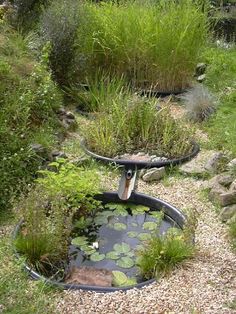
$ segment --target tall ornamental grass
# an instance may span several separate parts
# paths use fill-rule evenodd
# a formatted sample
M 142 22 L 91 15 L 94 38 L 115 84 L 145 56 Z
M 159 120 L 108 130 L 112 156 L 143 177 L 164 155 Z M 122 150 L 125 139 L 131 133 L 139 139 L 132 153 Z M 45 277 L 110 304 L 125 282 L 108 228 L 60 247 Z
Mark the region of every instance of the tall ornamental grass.
M 181 91 L 190 85 L 199 54 L 206 44 L 208 29 L 207 15 L 197 1 L 190 0 L 174 1 L 161 1 L 155 2 L 122 1 L 118 4 L 110 2 L 97 4 L 85 3 L 76 41 L 77 53 L 77 61 L 80 65 L 77 71 L 78 78 L 92 77 L 99 68 L 120 76 L 123 75 L 136 87 L 157 89 L 161 91 Z

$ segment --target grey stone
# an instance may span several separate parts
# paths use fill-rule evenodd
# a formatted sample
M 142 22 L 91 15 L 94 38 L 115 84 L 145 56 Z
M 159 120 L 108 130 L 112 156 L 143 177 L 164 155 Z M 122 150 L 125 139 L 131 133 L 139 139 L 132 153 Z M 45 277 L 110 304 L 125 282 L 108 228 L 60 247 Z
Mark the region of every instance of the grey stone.
M 225 194 L 226 192 L 227 194 L 227 189 L 218 183 L 214 183 L 216 184 L 214 185 L 209 193 L 209 200 L 216 204 L 221 204 L 221 195 Z
M 206 75 L 204 74 L 203 74 L 199 76 L 198 75 L 197 80 L 200 84 L 201 83 L 206 79 Z
M 196 71 L 194 72 L 196 72 L 196 76 L 199 76 L 205 73 L 206 72 L 207 64 L 205 63 L 198 63 L 196 67 Z
M 179 169 L 181 173 L 188 175 L 202 175 L 208 172 L 206 170 L 204 167 L 201 163 L 196 162 L 196 159 L 194 159 L 192 160 L 182 165 L 181 165 Z
M 236 191 L 229 191 L 220 195 L 219 196 L 219 203 L 222 207 L 234 204 L 236 204 Z
M 221 152 L 215 152 L 209 160 L 205 163 L 204 167 L 208 172 L 213 173 L 217 173 L 218 170 L 220 166 L 225 160 L 226 156 Z
M 229 187 L 231 183 L 232 183 L 234 179 L 232 175 L 230 173 L 224 172 L 226 173 L 219 174 L 215 176 L 209 180 L 207 186 L 208 188 L 212 188 L 217 184 L 223 185 L 225 187 Z
M 64 159 L 68 158 L 66 154 L 64 152 L 60 151 L 52 151 L 52 153 L 51 153 L 53 158 L 55 159 L 60 158 L 66 158 Z
M 229 190 L 230 191 L 236 191 L 236 178 L 231 184 Z
M 75 118 L 75 116 L 72 112 L 68 111 L 68 113 L 67 111 L 65 115 L 67 119 L 71 119 L 74 120 Z
M 162 168 L 152 168 L 147 170 L 145 174 L 144 174 L 142 178 L 144 180 L 142 181 L 148 182 L 157 181 L 163 178 L 166 172 L 164 167 L 160 167 Z
M 224 207 L 221 211 L 220 213 L 220 217 L 223 223 L 224 222 L 225 222 L 229 220 L 235 216 L 236 216 L 236 204 L 232 204 L 234 205 Z
M 230 170 L 236 170 L 236 158 L 232 160 L 227 164 L 227 169 Z

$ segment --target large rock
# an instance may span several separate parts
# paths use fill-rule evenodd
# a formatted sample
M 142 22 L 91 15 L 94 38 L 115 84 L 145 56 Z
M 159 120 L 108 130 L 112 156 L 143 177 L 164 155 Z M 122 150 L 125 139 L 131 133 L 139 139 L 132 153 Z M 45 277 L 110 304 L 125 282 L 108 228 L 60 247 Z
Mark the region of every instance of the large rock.
M 205 163 L 204 168 L 210 173 L 217 173 L 220 168 L 225 161 L 226 160 L 226 156 L 221 152 L 215 152 L 207 162 Z
M 209 200 L 216 204 L 220 204 L 221 202 L 221 195 L 227 193 L 228 191 L 225 187 L 217 183 L 214 184 L 216 185 L 214 185 L 209 193 Z
M 219 174 L 210 179 L 206 185 L 207 186 L 205 187 L 212 188 L 217 184 L 222 185 L 225 187 L 229 187 L 232 183 L 234 179 L 232 175 L 230 173 L 224 172 L 226 173 Z
M 230 170 L 235 170 L 236 168 L 236 158 L 232 160 L 227 164 L 227 169 Z
M 159 168 L 153 168 L 149 169 L 144 173 L 142 177 L 143 181 L 147 182 L 158 181 L 164 177 L 166 173 L 165 168 L 163 167 Z
M 215 151 L 205 151 L 203 150 L 199 152 L 198 155 L 188 162 L 187 162 L 180 166 L 179 171 L 180 169 L 180 172 L 186 175 L 190 175 L 204 176 L 206 173 L 207 175 L 207 170 L 205 169 L 205 165 L 209 159 L 213 158 L 212 157 L 215 153 Z
M 230 191 L 236 191 L 236 178 L 231 184 L 229 190 Z
M 92 267 L 85 266 L 79 267 L 75 267 L 75 266 L 70 269 L 65 281 L 67 283 L 74 284 L 89 285 L 94 286 L 111 287 L 112 285 L 112 281 L 113 277 L 112 275 L 112 271 L 111 271 L 104 269 L 99 269 Z
M 236 191 L 229 191 L 225 193 L 222 193 L 219 197 L 219 202 L 222 207 L 234 204 L 236 204 Z
M 220 217 L 223 223 L 224 222 L 225 222 L 229 220 L 235 216 L 236 216 L 236 204 L 232 204 L 234 205 L 227 206 L 222 209 L 220 213 Z

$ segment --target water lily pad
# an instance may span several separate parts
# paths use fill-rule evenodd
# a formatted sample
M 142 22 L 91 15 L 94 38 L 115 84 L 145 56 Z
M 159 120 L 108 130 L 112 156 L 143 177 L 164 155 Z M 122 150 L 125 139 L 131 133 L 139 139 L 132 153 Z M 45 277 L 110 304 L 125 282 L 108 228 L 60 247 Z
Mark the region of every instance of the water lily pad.
M 90 260 L 94 262 L 97 262 L 102 260 L 105 259 L 105 254 L 100 254 L 97 252 L 95 253 L 94 253 L 90 256 Z
M 129 244 L 128 244 L 124 242 L 120 243 L 122 244 L 118 244 L 118 243 L 113 246 L 113 249 L 117 252 L 121 254 L 125 254 L 129 252 L 130 251 L 130 247 Z
M 142 241 L 149 240 L 151 238 L 151 234 L 147 233 L 141 233 L 138 235 L 138 239 L 140 239 Z
M 87 245 L 87 237 L 83 236 L 78 236 L 80 237 L 77 237 L 73 239 L 72 238 L 71 244 L 76 246 L 80 246 L 78 247 L 85 245 Z
M 94 219 L 94 221 L 96 225 L 100 225 L 107 224 L 108 222 L 108 218 L 105 216 L 98 214 L 100 215 L 97 215 Z
M 133 205 L 129 206 L 131 208 L 132 214 L 133 215 L 139 215 L 143 214 L 148 211 L 150 210 L 150 208 L 145 206 L 139 205 Z
M 127 226 L 123 223 L 114 223 L 113 228 L 118 231 L 125 230 L 126 230 Z
M 143 229 L 152 231 L 157 229 L 157 223 L 153 222 L 145 222 L 143 225 Z
M 158 220 L 162 220 L 164 217 L 164 212 L 160 211 L 153 211 L 149 213 L 151 214 L 150 215 L 156 219 Z
M 113 278 L 112 282 L 113 286 L 120 287 L 129 286 L 137 284 L 137 280 L 136 279 L 132 277 L 132 278 L 127 277 L 123 272 L 119 271 L 112 271 L 113 277 Z
M 83 250 L 86 255 L 91 255 L 95 253 L 97 251 L 95 249 L 91 248 L 86 247 L 88 248 L 84 249 Z
M 133 251 L 131 251 L 127 253 L 126 252 L 126 256 L 130 257 L 134 257 L 135 255 Z
M 138 227 L 138 224 L 133 222 L 131 224 L 132 227 Z
M 116 263 L 119 267 L 124 268 L 130 268 L 134 266 L 134 262 L 132 258 L 124 256 L 125 257 L 121 257 Z
M 118 208 L 114 210 L 113 213 L 114 215 L 119 216 L 124 216 L 122 217 L 128 216 L 128 213 L 126 209 L 124 208 Z
M 138 232 L 132 231 L 128 232 L 127 231 L 127 236 L 131 238 L 136 238 L 138 236 Z
M 110 253 L 109 251 L 106 255 L 106 258 L 109 259 L 116 260 L 120 258 L 120 254 L 119 253 L 115 251 L 111 251 Z

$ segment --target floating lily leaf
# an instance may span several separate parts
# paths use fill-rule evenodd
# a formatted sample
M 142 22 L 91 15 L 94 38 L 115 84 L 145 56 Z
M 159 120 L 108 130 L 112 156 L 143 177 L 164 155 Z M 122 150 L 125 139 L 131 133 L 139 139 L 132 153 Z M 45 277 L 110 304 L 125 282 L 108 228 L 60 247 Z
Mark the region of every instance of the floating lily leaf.
M 95 253 L 96 251 L 96 250 L 92 248 L 88 248 L 84 250 L 83 250 L 86 255 L 91 255 Z
M 132 205 L 128 207 L 132 208 L 131 209 L 132 213 L 132 215 L 139 215 L 144 214 L 144 213 L 149 211 L 150 209 L 150 208 L 145 206 L 139 205 Z
M 112 271 L 113 276 L 113 280 L 112 282 L 113 286 L 120 287 L 129 286 L 137 284 L 137 283 L 136 279 L 132 277 L 133 278 L 128 278 L 123 272 L 117 271 Z
M 73 239 L 72 238 L 71 244 L 76 246 L 80 246 L 88 244 L 87 243 L 87 237 L 83 236 L 78 236 L 80 237 L 77 237 Z
M 125 254 L 129 252 L 130 251 L 130 247 L 129 244 L 122 242 L 123 243 L 119 244 L 118 243 L 113 246 L 113 249 L 117 252 L 121 254 Z
M 94 262 L 97 262 L 102 260 L 105 259 L 105 254 L 100 254 L 97 252 L 95 253 L 94 253 L 90 256 L 90 260 Z
M 121 286 L 122 286 L 127 282 L 128 278 L 123 272 L 119 271 L 112 271 L 113 277 L 112 283 L 113 285 L 118 287 Z
M 119 267 L 124 268 L 130 268 L 134 266 L 134 262 L 133 259 L 132 259 L 129 257 L 124 256 L 126 257 L 121 257 L 116 263 Z
M 142 241 L 149 240 L 151 238 L 151 234 L 147 233 L 140 233 L 138 236 L 138 238 Z
M 132 278 L 128 278 L 128 279 L 124 285 L 125 286 L 132 286 L 137 284 L 137 281 L 135 277 L 130 277 Z
M 116 260 L 120 258 L 120 254 L 119 253 L 115 251 L 111 251 L 110 253 L 109 251 L 106 255 L 106 258 L 109 259 Z
M 154 211 L 150 212 L 150 215 L 159 220 L 163 219 L 164 217 L 164 212 L 160 211 Z
M 154 222 L 145 222 L 143 225 L 143 229 L 152 231 L 157 229 L 157 224 Z
M 114 210 L 113 213 L 114 215 L 119 216 L 123 216 L 124 217 L 128 215 L 128 213 L 126 209 L 124 208 L 118 208 Z
M 111 211 L 105 210 L 107 211 L 102 211 L 98 213 L 101 215 L 107 217 L 113 216 L 113 211 Z
M 108 222 L 108 218 L 105 216 L 98 214 L 100 215 L 97 215 L 94 219 L 94 221 L 96 225 L 100 225 L 107 224 Z
M 132 231 L 128 232 L 127 233 L 128 237 L 132 238 L 136 238 L 138 234 L 138 232 Z
M 113 210 L 118 209 L 122 209 L 120 210 L 124 209 L 124 211 L 127 207 L 127 205 L 115 203 L 109 203 L 105 205 L 105 207 Z
M 134 255 L 135 255 L 133 251 L 129 251 L 131 252 L 126 253 L 126 256 L 130 257 L 134 257 Z
M 134 227 L 138 227 L 138 224 L 133 222 L 132 224 L 131 222 L 131 226 Z
M 123 223 L 114 223 L 113 228 L 118 231 L 125 230 L 126 230 L 127 226 Z

